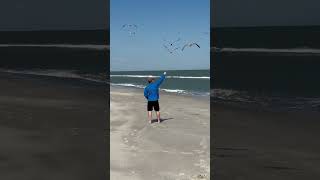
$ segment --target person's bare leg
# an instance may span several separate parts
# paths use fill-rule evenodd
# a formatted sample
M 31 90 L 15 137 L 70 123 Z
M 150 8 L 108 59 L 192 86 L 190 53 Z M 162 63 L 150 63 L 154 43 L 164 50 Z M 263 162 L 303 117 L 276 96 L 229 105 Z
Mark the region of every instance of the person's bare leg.
M 157 115 L 158 123 L 162 122 L 161 121 L 160 118 L 160 111 L 157 111 L 156 113 Z
M 148 115 L 149 123 L 152 123 L 152 111 L 148 111 Z

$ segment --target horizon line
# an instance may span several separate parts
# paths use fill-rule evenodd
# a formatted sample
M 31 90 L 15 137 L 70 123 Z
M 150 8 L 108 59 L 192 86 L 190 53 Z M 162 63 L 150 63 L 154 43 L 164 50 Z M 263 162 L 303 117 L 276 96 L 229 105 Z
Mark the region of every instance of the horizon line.
M 210 70 L 210 68 L 208 69 L 176 69 L 162 70 L 110 70 L 110 72 L 127 72 L 142 71 L 185 71 L 200 70 Z

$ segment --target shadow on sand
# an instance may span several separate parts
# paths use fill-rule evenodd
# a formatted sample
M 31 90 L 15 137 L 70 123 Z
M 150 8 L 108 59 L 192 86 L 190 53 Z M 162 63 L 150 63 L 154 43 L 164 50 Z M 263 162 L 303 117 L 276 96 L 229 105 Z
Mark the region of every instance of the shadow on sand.
M 161 123 L 168 120 L 175 119 L 173 118 L 166 118 L 164 119 L 160 119 L 160 121 Z M 151 123 L 155 123 L 159 121 L 157 119 L 153 119 L 152 121 L 151 119 Z

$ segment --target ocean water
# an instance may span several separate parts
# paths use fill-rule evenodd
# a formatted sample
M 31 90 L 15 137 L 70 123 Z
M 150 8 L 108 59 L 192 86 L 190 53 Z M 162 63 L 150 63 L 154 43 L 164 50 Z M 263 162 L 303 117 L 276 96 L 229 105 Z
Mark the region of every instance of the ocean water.
M 211 29 L 211 74 L 209 70 L 179 71 L 167 71 L 168 78 L 161 88 L 165 91 L 178 94 L 207 95 L 211 94 L 212 100 L 216 102 L 227 103 L 243 106 L 263 107 L 274 110 L 295 111 L 320 111 L 320 26 L 310 27 L 266 27 L 244 28 L 229 28 Z M 107 31 L 103 31 L 55 32 L 0 32 L 0 71 L 15 73 L 83 79 L 107 84 L 111 80 L 111 85 L 126 87 L 142 88 L 147 84 L 146 79 L 149 75 L 160 76 L 164 71 L 116 72 L 112 72 L 109 78 L 109 49 Z
M 108 40 L 106 35 L 108 32 L 102 30 L 100 31 L 54 31 L 32 32 L 0 32 L 0 59 L 0 71 L 5 72 L 46 76 L 81 79 L 108 84 L 111 77 L 111 85 L 126 87 L 142 88 L 147 84 L 146 79 L 149 75 L 158 76 L 164 72 L 162 71 L 111 72 L 109 77 L 109 49 Z M 208 96 L 210 91 L 210 74 L 209 70 L 199 70 L 171 71 L 167 70 L 167 78 L 160 90 L 178 94 L 188 94 L 193 95 Z
M 104 83 L 108 82 L 109 62 L 109 45 L 107 44 L 109 36 L 108 31 L 103 30 L 87 31 L 33 31 L 25 32 L 21 31 L 9 32 L 0 32 L 0 71 L 23 74 L 29 74 L 70 78 L 84 79 Z
M 214 101 L 220 102 L 237 104 L 242 106 L 251 105 L 257 107 L 262 107 L 274 110 L 297 111 L 320 111 L 320 85 L 319 81 L 320 75 L 320 26 L 300 27 L 292 27 L 263 27 L 241 28 L 224 28 L 212 29 L 211 34 L 212 38 L 211 45 L 211 66 L 213 80 L 211 84 L 212 97 Z
M 165 71 L 167 72 L 166 79 L 161 86 L 160 90 L 173 93 L 182 94 L 196 95 L 203 96 L 210 96 L 210 70 L 165 70 L 163 71 L 125 71 L 111 72 L 110 75 L 111 85 L 114 86 L 133 87 L 142 89 L 148 84 L 147 79 L 150 76 L 157 78 Z

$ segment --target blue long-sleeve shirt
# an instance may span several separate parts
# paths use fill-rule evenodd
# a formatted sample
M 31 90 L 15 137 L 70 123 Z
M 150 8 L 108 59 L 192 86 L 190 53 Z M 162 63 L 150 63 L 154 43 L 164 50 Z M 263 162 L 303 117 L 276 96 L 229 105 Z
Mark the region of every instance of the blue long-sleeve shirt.
M 144 94 L 145 98 L 149 101 L 157 101 L 159 98 L 159 88 L 161 84 L 164 80 L 165 79 L 165 75 L 161 75 L 159 79 L 156 81 L 149 84 L 144 90 Z

